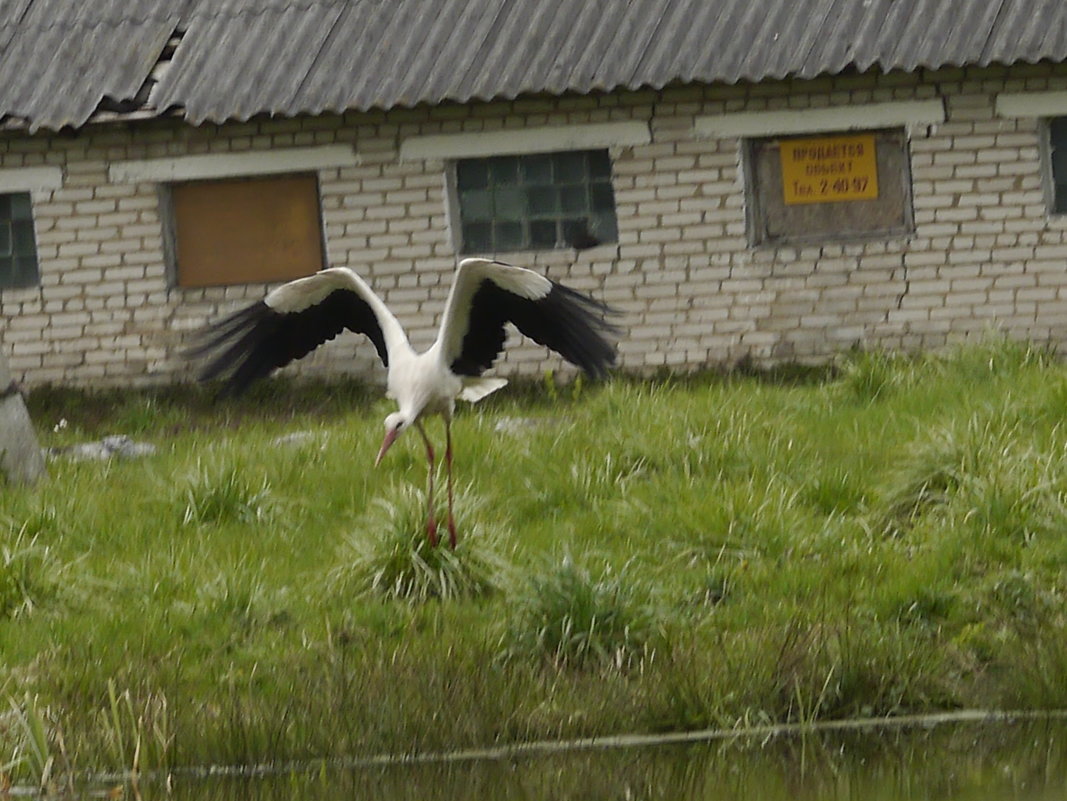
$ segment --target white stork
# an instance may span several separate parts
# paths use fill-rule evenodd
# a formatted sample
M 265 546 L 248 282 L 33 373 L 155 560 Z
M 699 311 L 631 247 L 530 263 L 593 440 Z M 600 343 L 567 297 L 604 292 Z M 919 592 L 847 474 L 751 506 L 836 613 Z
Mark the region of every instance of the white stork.
M 445 422 L 449 542 L 454 549 L 456 538 L 453 504 L 451 420 L 456 397 L 473 403 L 506 385 L 506 379 L 480 376 L 504 350 L 506 322 L 513 323 L 524 335 L 554 351 L 592 377 L 601 377 L 615 363 L 618 328 L 607 320 L 615 312 L 606 305 L 532 271 L 493 260 L 469 257 L 458 264 L 436 340 L 425 352 L 415 353 L 397 319 L 361 277 L 348 268 L 330 268 L 279 286 L 260 301 L 206 327 L 186 356 L 207 359 L 199 380 L 224 379 L 223 394 L 238 394 L 258 379 L 299 358 L 347 329 L 368 336 L 387 370 L 387 396 L 397 402 L 398 410 L 385 417 L 385 436 L 374 464 L 378 465 L 399 434 L 413 425 L 422 437 L 428 458 L 427 532 L 431 545 L 437 546 L 437 526 L 433 505 L 434 449 L 421 422 L 424 415 L 440 414 Z

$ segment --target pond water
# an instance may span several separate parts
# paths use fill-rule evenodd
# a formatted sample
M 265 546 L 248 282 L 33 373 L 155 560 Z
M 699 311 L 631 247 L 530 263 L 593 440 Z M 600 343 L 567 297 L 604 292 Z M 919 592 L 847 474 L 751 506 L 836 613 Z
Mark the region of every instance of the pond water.
M 970 801 L 1067 799 L 1067 724 L 1062 719 L 1011 723 L 960 723 L 885 732 L 858 731 L 793 734 L 762 740 L 748 738 L 713 742 L 528 754 L 508 758 L 327 769 L 257 777 L 176 778 L 171 798 L 183 801 L 243 801 L 367 799 L 394 801 L 479 801 L 636 799 L 746 801 L 855 799 L 859 801 L 899 801 L 919 799 L 966 799 Z M 145 801 L 167 798 L 161 787 L 142 787 Z

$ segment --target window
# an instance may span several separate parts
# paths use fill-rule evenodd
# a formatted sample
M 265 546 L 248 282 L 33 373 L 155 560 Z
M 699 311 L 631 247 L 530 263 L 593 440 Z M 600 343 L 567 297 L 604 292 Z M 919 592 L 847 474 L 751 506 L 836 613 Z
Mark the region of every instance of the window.
M 1051 159 L 1052 190 L 1052 212 L 1058 214 L 1067 213 L 1067 117 L 1060 117 L 1049 120 L 1049 139 Z
M 313 175 L 286 175 L 255 178 L 195 181 L 171 184 L 169 194 L 174 227 L 169 242 L 178 286 L 195 287 L 283 281 L 310 274 L 324 267 L 317 178 Z
M 904 130 L 887 130 L 749 140 L 747 180 L 749 234 L 752 244 L 807 243 L 841 239 L 883 237 L 907 233 L 913 229 L 910 169 Z
M 37 259 L 30 194 L 26 192 L 20 193 L 0 194 L 0 288 L 14 288 L 34 286 L 39 282 Z
M 456 162 L 456 187 L 460 206 L 461 253 L 491 253 L 521 250 L 565 248 L 591 236 L 600 242 L 617 242 L 617 229 L 610 160 L 607 150 L 586 150 L 516 156 L 464 159 Z

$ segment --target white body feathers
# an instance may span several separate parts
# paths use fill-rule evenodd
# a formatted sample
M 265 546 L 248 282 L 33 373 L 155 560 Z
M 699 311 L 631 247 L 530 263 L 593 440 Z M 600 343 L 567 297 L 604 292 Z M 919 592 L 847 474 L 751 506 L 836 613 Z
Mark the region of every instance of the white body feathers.
M 389 309 L 358 274 L 347 268 L 327 268 L 313 275 L 291 281 L 271 291 L 263 301 L 268 307 L 282 314 L 303 312 L 321 303 L 337 289 L 352 289 L 371 307 L 384 336 L 389 359 L 387 396 L 397 401 L 401 412 L 427 412 L 451 415 L 453 398 L 476 402 L 506 385 L 508 380 L 500 378 L 457 377 L 447 367 L 459 354 L 469 325 L 471 304 L 474 294 L 484 280 L 489 279 L 502 289 L 526 300 L 541 300 L 551 291 L 552 282 L 536 272 L 484 259 L 465 259 L 458 265 L 436 341 L 428 350 L 419 355 L 412 349 L 401 325 Z

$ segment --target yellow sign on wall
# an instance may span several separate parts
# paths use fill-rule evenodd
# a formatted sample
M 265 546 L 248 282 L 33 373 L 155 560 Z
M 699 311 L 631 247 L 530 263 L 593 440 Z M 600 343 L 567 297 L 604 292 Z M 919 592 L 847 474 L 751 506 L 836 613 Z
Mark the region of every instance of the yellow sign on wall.
M 878 195 L 877 168 L 874 134 L 781 140 L 780 151 L 784 198 L 786 205 L 876 199 Z

